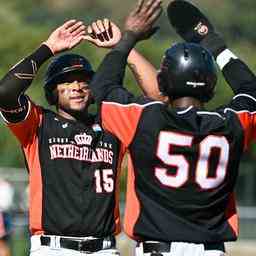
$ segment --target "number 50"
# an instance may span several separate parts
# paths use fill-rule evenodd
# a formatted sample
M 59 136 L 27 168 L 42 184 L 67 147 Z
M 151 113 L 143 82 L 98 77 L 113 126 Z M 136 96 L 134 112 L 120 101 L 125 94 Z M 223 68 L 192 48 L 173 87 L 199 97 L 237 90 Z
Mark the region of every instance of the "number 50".
M 202 140 L 199 145 L 199 150 L 195 170 L 195 182 L 204 190 L 216 188 L 218 186 L 224 181 L 226 174 L 229 157 L 229 144 L 227 140 L 224 136 L 209 135 Z M 184 185 L 189 180 L 189 169 L 190 165 L 189 162 L 185 156 L 181 154 L 172 154 L 172 150 L 173 146 L 180 147 L 192 147 L 193 143 L 193 136 L 173 132 L 161 131 L 159 137 L 156 155 L 166 165 L 174 167 L 177 169 L 175 174 L 169 174 L 167 168 L 155 168 L 155 175 L 159 182 L 167 187 L 178 188 Z M 216 148 L 220 150 L 214 177 L 208 177 L 210 157 L 214 148 Z

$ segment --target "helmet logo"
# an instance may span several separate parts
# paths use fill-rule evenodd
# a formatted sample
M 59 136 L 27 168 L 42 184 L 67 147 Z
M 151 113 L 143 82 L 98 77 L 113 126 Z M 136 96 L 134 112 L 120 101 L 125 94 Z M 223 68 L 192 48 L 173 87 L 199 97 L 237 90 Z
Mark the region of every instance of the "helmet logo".
M 193 88 L 200 87 L 202 87 L 206 85 L 204 82 L 197 82 L 187 81 L 186 84 L 188 85 L 192 85 Z
M 206 35 L 208 32 L 208 27 L 201 22 L 200 21 L 194 29 L 196 31 L 202 36 Z

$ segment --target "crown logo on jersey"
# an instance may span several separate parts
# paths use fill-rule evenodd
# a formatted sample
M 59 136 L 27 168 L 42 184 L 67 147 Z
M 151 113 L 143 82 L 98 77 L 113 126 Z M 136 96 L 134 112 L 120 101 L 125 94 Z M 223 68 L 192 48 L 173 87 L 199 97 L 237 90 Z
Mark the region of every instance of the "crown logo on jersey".
M 75 138 L 76 143 L 79 145 L 91 145 L 92 140 L 92 136 L 85 134 L 87 133 L 82 133 L 84 134 L 75 135 L 74 140 Z

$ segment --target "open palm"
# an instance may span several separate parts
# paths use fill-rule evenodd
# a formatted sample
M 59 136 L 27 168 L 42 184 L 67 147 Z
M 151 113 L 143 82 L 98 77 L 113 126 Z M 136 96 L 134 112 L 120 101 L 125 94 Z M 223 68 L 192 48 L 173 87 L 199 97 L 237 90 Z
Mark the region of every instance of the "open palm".
M 83 38 L 86 40 L 94 44 L 99 47 L 106 48 L 111 48 L 115 46 L 120 40 L 122 36 L 121 32 L 117 25 L 107 19 L 103 19 L 105 20 L 97 20 L 97 22 L 93 22 L 92 24 L 88 26 L 87 31 L 87 35 Z
M 44 42 L 51 50 L 54 54 L 56 54 L 63 51 L 71 49 L 77 45 L 83 40 L 83 36 L 85 35 L 86 31 L 85 32 L 85 27 L 82 21 L 70 20 L 69 20 L 52 32 L 48 39 Z

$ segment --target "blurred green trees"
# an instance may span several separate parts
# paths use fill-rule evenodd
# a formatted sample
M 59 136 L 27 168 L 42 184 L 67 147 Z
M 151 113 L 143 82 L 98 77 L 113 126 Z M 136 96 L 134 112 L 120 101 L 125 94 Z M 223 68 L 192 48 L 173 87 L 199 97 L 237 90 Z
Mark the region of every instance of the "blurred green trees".
M 52 30 L 63 23 L 67 19 L 74 18 L 81 19 L 88 23 L 98 18 L 108 17 L 120 25 L 124 17 L 136 2 L 135 0 L 128 1 L 108 0 L 24 0 L 0 0 L 1 7 L 0 12 L 0 32 L 1 36 L 0 45 L 0 54 L 1 58 L 0 67 L 0 75 L 2 78 L 9 68 L 25 56 L 29 54 L 44 41 Z M 254 70 L 256 70 L 256 56 L 254 43 L 256 40 L 256 29 L 255 31 L 256 17 L 254 11 L 256 8 L 256 1 L 250 0 L 227 0 L 223 1 L 219 0 L 195 0 L 194 3 L 199 6 L 209 17 L 219 30 L 225 37 L 228 44 L 233 51 L 244 60 Z M 143 54 L 157 67 L 159 66 L 164 50 L 174 42 L 180 40 L 169 25 L 165 11 L 159 21 L 161 29 L 151 40 L 141 43 L 138 47 Z M 23 157 L 16 141 L 0 120 L 0 165 L 17 167 L 24 166 L 23 161 Z M 90 59 L 95 70 L 106 52 L 106 50 L 101 49 L 97 49 L 87 43 L 82 43 L 78 48 L 73 51 L 86 56 Z M 42 89 L 43 77 L 47 64 L 40 69 L 38 75 L 28 93 L 35 102 L 46 106 Z M 220 76 L 216 96 L 208 107 L 211 108 L 228 101 L 232 95 L 231 91 Z M 137 95 L 139 92 L 133 79 L 129 71 L 127 73 L 126 83 L 129 89 Z M 166 7 L 169 2 L 164 0 L 162 4 Z

